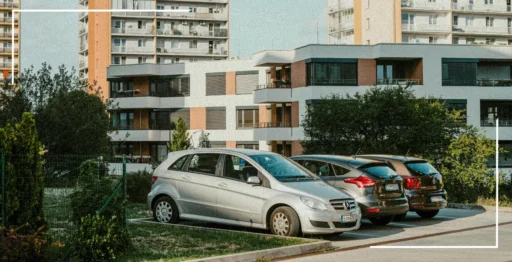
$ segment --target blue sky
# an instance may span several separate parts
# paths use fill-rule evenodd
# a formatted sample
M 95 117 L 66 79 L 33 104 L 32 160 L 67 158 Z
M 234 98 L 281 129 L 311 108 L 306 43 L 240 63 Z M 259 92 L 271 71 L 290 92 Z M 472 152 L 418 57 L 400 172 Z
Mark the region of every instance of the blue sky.
M 327 0 L 231 0 L 231 56 L 249 57 L 256 52 L 267 49 L 287 49 L 317 42 L 317 22 L 319 25 L 319 43 L 327 43 L 326 28 L 326 16 Z M 21 19 L 21 64 L 23 69 L 33 64 L 38 68 L 42 62 L 47 62 L 54 67 L 64 64 L 69 68 L 78 64 L 78 15 L 74 13 L 23 13 Z M 22 9 L 77 9 L 79 0 L 53 0 L 49 1 L 33 0 L 22 0 Z

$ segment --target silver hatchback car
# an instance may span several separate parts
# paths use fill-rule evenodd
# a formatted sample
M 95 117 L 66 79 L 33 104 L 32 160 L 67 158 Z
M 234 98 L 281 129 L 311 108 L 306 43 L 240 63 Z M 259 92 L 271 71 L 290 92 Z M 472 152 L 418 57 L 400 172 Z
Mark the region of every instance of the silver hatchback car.
M 301 232 L 305 234 L 338 234 L 342 232 L 355 230 L 360 227 L 361 211 L 353 198 L 325 182 L 318 177 L 294 162 L 277 154 L 262 151 L 233 149 L 198 149 L 170 153 L 167 159 L 155 170 L 152 189 L 148 196 L 148 204 L 154 215 L 156 221 L 168 223 L 177 223 L 180 219 L 201 221 L 264 229 L 270 229 L 272 233 L 279 235 L 296 236 Z

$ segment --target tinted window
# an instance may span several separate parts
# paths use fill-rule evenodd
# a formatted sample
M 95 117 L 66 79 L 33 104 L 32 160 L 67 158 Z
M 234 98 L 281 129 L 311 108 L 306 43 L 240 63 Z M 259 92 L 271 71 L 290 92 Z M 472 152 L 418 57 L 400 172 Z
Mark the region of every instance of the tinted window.
M 304 167 L 313 173 L 317 175 L 322 177 L 326 177 L 335 176 L 335 174 L 330 164 L 322 162 L 305 160 L 303 165 Z
M 197 172 L 207 174 L 215 175 L 218 159 L 220 155 L 216 154 L 199 154 L 193 156 L 188 166 L 188 171 Z
M 183 167 L 188 157 L 189 156 L 183 156 L 173 163 L 168 169 L 169 170 L 182 170 Z
M 333 166 L 334 170 L 337 176 L 342 176 L 350 172 L 351 171 L 340 166 L 334 165 Z
M 410 163 L 405 163 L 405 165 L 413 175 L 426 175 L 439 174 L 439 172 L 430 164 L 426 162 L 408 162 Z
M 254 167 L 248 162 L 244 159 L 237 156 L 226 155 L 224 165 L 224 170 L 223 175 L 224 177 L 242 181 L 246 182 L 249 177 L 258 175 L 258 170 Z
M 316 178 L 312 176 L 307 172 L 301 168 L 298 164 L 290 160 L 279 155 L 267 154 L 262 155 L 254 155 L 250 157 L 257 162 L 263 168 L 279 181 L 286 182 L 305 180 L 311 180 Z
M 382 179 L 389 179 L 392 177 L 398 176 L 398 174 L 386 165 L 371 165 L 373 166 L 368 166 L 360 168 L 362 171 L 369 174 Z

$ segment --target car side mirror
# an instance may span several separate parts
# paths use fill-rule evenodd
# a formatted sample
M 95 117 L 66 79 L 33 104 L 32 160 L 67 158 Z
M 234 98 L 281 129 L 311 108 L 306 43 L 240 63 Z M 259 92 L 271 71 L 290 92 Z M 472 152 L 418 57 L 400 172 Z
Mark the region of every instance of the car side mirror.
M 261 183 L 261 179 L 260 181 L 259 177 L 255 176 L 252 176 L 247 179 L 247 184 L 256 185 L 260 185 Z

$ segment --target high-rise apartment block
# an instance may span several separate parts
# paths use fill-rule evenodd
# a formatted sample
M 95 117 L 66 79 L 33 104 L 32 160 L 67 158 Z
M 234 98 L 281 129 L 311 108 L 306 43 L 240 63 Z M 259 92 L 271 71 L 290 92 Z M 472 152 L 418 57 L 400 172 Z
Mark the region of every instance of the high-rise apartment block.
M 512 45 L 512 9 L 511 0 L 328 0 L 328 35 L 330 44 L 357 44 L 400 43 L 460 44 Z
M 20 56 L 20 13 L 14 13 L 13 10 L 21 8 L 19 0 L 5 0 L 0 3 L 0 11 L 3 15 L 0 15 L 0 56 L 2 57 L 2 61 L 0 61 L 0 69 L 2 72 L 0 75 L 0 80 L 19 74 Z M 14 22 L 14 30 L 12 26 Z M 13 70 L 13 64 L 14 66 L 14 73 Z M 12 40 L 14 35 L 14 41 Z
M 229 53 L 229 0 L 79 0 L 79 6 L 85 10 L 79 16 L 79 40 L 80 44 L 79 59 L 79 76 L 81 85 L 95 84 L 103 89 L 104 94 L 108 94 L 107 67 L 111 65 L 152 64 L 167 64 L 228 59 Z M 111 12 L 85 12 L 92 9 L 99 10 L 114 10 Z M 157 12 L 147 12 L 147 10 L 162 10 Z

